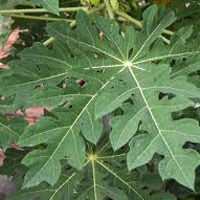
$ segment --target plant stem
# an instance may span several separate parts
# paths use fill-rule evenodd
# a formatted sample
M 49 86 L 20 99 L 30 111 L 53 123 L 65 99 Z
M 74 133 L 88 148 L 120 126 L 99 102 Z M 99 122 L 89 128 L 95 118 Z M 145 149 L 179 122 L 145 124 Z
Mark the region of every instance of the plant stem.
M 142 25 L 140 21 L 135 19 L 127 14 L 121 11 L 118 10 L 114 12 L 116 13 L 116 14 L 126 19 L 136 25 L 138 28 L 142 28 Z M 164 30 L 163 33 L 164 34 L 171 35 L 169 36 L 173 35 L 174 32 L 168 30 Z
M 47 46 L 55 40 L 55 38 L 53 37 L 51 37 L 42 43 L 44 44 L 42 45 Z M 71 28 L 75 26 L 76 25 L 76 21 L 74 19 L 70 25 Z
M 164 34 L 172 36 L 174 33 L 175 32 L 165 29 L 163 32 Z
M 55 38 L 51 37 L 44 42 L 43 43 L 44 46 L 47 46 L 55 40 L 53 39 Z
M 110 19 L 114 19 L 114 14 L 112 10 L 111 6 L 109 2 L 109 0 L 104 0 L 108 13 Z
M 73 22 L 74 20 L 60 18 L 46 17 L 33 16 L 25 15 L 10 14 L 3 14 L 3 16 L 7 16 L 17 18 L 21 18 L 31 20 L 36 20 L 51 21 L 62 21 Z
M 160 36 L 162 39 L 166 44 L 170 44 L 170 40 L 169 40 L 161 35 Z
M 135 19 L 127 14 L 121 11 L 117 10 L 116 9 L 115 13 L 120 16 L 126 19 L 134 24 L 139 28 L 141 29 L 142 27 L 142 25 L 140 21 Z
M 105 5 L 106 4 L 102 3 L 97 7 L 95 7 L 88 10 L 87 13 L 90 14 L 100 11 L 104 9 Z
M 46 9 L 42 8 L 35 8 L 33 9 L 12 9 L 4 10 L 0 10 L 0 14 L 6 14 L 21 13 L 44 13 L 49 12 Z M 87 11 L 89 9 L 86 7 L 67 7 L 63 8 L 59 8 L 59 12 L 75 12 L 81 10 Z

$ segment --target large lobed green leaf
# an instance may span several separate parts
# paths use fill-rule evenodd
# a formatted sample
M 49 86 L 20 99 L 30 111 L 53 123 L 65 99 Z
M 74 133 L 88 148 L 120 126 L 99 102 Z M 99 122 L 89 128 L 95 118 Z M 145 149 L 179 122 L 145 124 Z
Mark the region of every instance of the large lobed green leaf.
M 182 149 L 186 141 L 199 142 L 199 127 L 196 121 L 189 119 L 173 120 L 172 113 L 193 105 L 192 99 L 200 96 L 199 90 L 193 85 L 187 82 L 184 76 L 173 76 L 170 64 L 172 60 L 186 59 L 192 55 L 198 56 L 200 47 L 186 42 L 186 39 L 174 37 L 169 45 L 165 44 L 160 37 L 164 29 L 172 24 L 176 18 L 172 12 L 163 13 L 163 10 L 159 11 L 155 5 L 145 11 L 143 17 L 143 31 L 137 31 L 130 26 L 125 32 L 121 31 L 119 25 L 114 21 L 110 21 L 98 16 L 91 18 L 83 12 L 77 13 L 77 26 L 73 30 L 64 23 L 53 23 L 48 26 L 49 35 L 57 39 L 51 50 L 48 50 L 40 44 L 34 44 L 32 48 L 26 49 L 20 53 L 20 60 L 9 64 L 10 70 L 1 75 L 1 93 L 13 100 L 7 104 L 9 108 L 25 107 L 35 104 L 45 106 L 51 113 L 52 117 L 46 116 L 33 126 L 28 128 L 20 138 L 19 144 L 23 147 L 29 147 L 44 144 L 48 146 L 43 150 L 34 150 L 25 157 L 23 162 L 29 169 L 25 178 L 24 187 L 34 186 L 44 181 L 52 185 L 56 183 L 59 177 L 61 170 L 60 160 L 67 156 L 68 164 L 78 169 L 82 169 L 85 161 L 85 141 L 96 144 L 101 135 L 102 129 L 100 118 L 105 115 L 118 109 L 123 113 L 113 117 L 111 125 L 112 129 L 110 139 L 113 149 L 117 150 L 129 142 L 130 149 L 128 156 L 128 166 L 129 170 L 136 168 L 149 162 L 155 153 L 165 156 L 159 164 L 159 172 L 163 179 L 173 178 L 182 184 L 192 189 L 194 188 L 195 170 L 199 163 L 200 157 L 198 153 L 191 149 Z M 76 82 L 82 78 L 86 82 L 81 88 Z M 26 91 L 26 95 L 22 99 L 20 91 Z M 99 33 L 103 33 L 103 37 L 99 38 Z
M 174 196 L 166 193 L 157 195 L 151 195 L 152 191 L 156 189 L 161 188 L 162 183 L 157 173 L 152 175 L 149 171 L 141 173 L 138 170 L 138 173 L 129 173 L 127 169 L 119 169 L 120 163 L 124 162 L 126 153 L 119 152 L 113 155 L 113 151 L 109 148 L 98 144 L 97 147 L 98 150 L 94 153 L 88 154 L 86 161 L 81 171 L 73 170 L 68 168 L 65 171 L 65 158 L 62 162 L 64 166 L 60 177 L 58 181 L 54 186 L 50 186 L 46 183 L 42 183 L 38 186 L 18 191 L 11 195 L 8 199 L 9 200 L 21 199 L 20 200 L 32 199 L 30 200 L 39 198 L 42 200 L 60 200 L 65 199 L 70 200 L 74 199 L 81 200 L 89 199 L 94 200 L 100 200 L 108 198 L 115 200 L 155 200 L 161 198 L 168 200 L 174 200 Z

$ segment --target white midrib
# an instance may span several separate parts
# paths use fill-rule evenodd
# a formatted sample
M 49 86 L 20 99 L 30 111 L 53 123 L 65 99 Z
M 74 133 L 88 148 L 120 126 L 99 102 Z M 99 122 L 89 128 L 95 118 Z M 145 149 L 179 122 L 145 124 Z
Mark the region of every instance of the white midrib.
M 78 40 L 69 36 L 63 34 L 55 30 L 53 31 L 57 32 L 55 33 L 61 36 L 62 38 L 66 38 L 77 43 L 81 44 L 81 45 L 89 47 L 94 49 L 104 54 L 117 61 L 121 63 L 123 63 L 123 62 L 122 60 L 107 52 L 99 48 L 94 46 Z
M 65 181 L 63 182 L 65 183 L 63 183 L 55 190 L 53 194 L 49 200 L 53 200 L 53 199 L 58 192 L 63 188 L 65 184 L 69 182 L 74 176 L 78 175 L 76 172 L 74 173 Z M 84 164 L 83 169 L 86 165 L 87 167 L 87 164 L 90 162 L 88 161 Z
M 63 188 L 61 187 L 65 187 L 63 186 L 70 181 L 76 174 L 77 176 L 77 173 L 73 173 L 65 182 L 64 180 L 64 183 L 59 186 L 54 192 L 50 199 L 48 200 L 53 200 L 53 199 L 58 192 Z
M 57 59 L 53 57 L 49 57 L 48 55 L 44 55 L 30 54 L 24 54 L 26 55 L 21 54 L 25 57 L 27 57 L 34 58 L 32 57 L 37 58 L 44 58 L 50 61 L 54 61 L 65 65 L 68 67 L 72 68 L 72 65 L 69 64 L 61 60 Z
M 93 185 L 94 191 L 94 199 L 97 200 L 98 200 L 97 195 L 97 189 L 96 178 L 95 167 L 94 160 L 92 160 L 91 163 L 92 163 L 92 167 L 93 179 L 93 183 L 94 187 Z
M 90 103 L 92 102 L 95 97 L 96 97 L 97 93 L 90 99 L 90 100 L 83 109 L 74 121 L 73 123 L 69 128 L 69 129 L 66 134 L 62 139 L 55 150 L 54 151 L 53 153 L 49 158 L 45 164 L 42 168 L 42 169 L 38 171 L 34 177 L 33 176 L 32 181 L 36 176 L 37 178 L 37 176 L 46 166 L 49 162 L 49 160 L 51 160 L 53 158 L 57 151 L 60 147 L 63 142 L 67 137 L 69 133 L 70 133 L 74 126 L 77 122 Z
M 53 194 L 49 200 L 53 200 L 53 199 L 58 192 L 63 188 L 65 184 L 69 182 L 74 176 L 78 175 L 76 172 L 74 173 L 65 181 L 63 182 L 65 183 L 63 183 L 55 190 Z M 83 169 L 86 165 L 87 167 L 87 164 L 90 162 L 88 161 L 84 164 Z
M 0 125 L 4 127 L 6 129 L 10 131 L 10 133 L 11 133 L 16 136 L 19 136 L 19 134 L 15 132 L 7 126 L 0 122 Z
M 93 140 L 95 141 L 94 127 L 92 122 L 92 118 L 90 113 L 87 107 L 86 110 L 86 111 L 88 115 L 91 126 L 92 130 Z
M 132 59 L 131 62 L 133 62 L 144 48 L 145 48 L 146 45 L 151 39 L 154 35 L 155 32 L 156 34 L 156 32 L 161 25 L 162 21 L 161 22 L 156 28 L 148 37 L 147 39 L 143 44 L 139 50 L 136 54 Z
M 118 179 L 125 185 L 130 189 L 128 190 L 132 190 L 141 200 L 145 200 L 145 198 L 139 193 L 127 182 L 122 178 L 119 176 L 105 165 L 103 162 L 98 161 L 98 159 L 95 161 L 101 166 L 104 168 Z
M 155 57 L 157 56 L 148 59 L 134 62 L 132 62 L 133 65 L 137 65 L 140 64 L 154 61 L 159 60 L 160 60 L 173 57 L 178 57 L 187 56 L 195 54 L 200 53 L 200 51 L 195 51 L 191 52 L 187 52 L 179 53 L 169 54 L 161 56 Z
M 177 161 L 173 154 L 173 153 L 170 148 L 167 142 L 163 136 L 161 132 L 161 129 L 160 129 L 158 124 L 157 123 L 155 118 L 147 101 L 142 89 L 136 77 L 131 68 L 132 67 L 128 67 L 131 74 L 133 78 L 137 85 L 141 95 L 146 105 L 147 109 L 149 112 L 156 127 L 158 131 L 158 133 L 162 139 L 166 146 L 168 150 L 171 155 L 172 158 L 175 162 L 178 167 L 182 173 L 185 179 L 192 189 L 193 187 L 189 181 L 183 170 Z
M 58 74 L 43 78 L 42 78 L 38 80 L 31 81 L 29 82 L 16 84 L 14 85 L 6 86 L 6 88 L 12 87 L 16 87 L 17 86 L 18 87 L 22 85 L 22 86 L 30 84 L 35 84 L 41 82 L 41 81 L 45 81 L 51 79 L 56 78 L 60 76 L 65 75 L 70 72 L 67 71 L 59 74 Z
M 123 59 L 126 60 L 126 59 L 121 49 L 117 44 L 113 38 L 112 35 L 110 35 L 109 31 L 107 31 L 106 27 L 102 27 L 107 34 L 107 36 L 111 42 L 113 42 L 116 47 L 118 50 Z M 109 38 L 108 36 L 109 34 Z

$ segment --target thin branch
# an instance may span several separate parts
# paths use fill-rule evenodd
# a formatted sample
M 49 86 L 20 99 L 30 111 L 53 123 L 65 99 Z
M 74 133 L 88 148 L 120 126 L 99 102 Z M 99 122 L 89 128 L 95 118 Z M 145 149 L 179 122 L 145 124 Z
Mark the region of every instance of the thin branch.
M 87 11 L 88 14 L 91 14 L 102 10 L 103 8 L 104 10 L 105 4 L 103 3 L 101 4 L 97 7 L 95 7 Z M 55 40 L 55 38 L 51 37 L 44 42 L 42 43 L 46 46 L 47 46 Z M 69 25 L 72 27 L 74 27 L 76 25 L 76 21 L 74 19 L 73 22 Z
M 55 38 L 51 37 L 44 42 L 43 43 L 44 46 L 47 46 L 55 40 Z
M 141 29 L 142 27 L 142 23 L 138 20 L 136 20 L 136 19 L 121 11 L 118 10 L 114 12 L 116 13 L 116 14 L 126 19 L 134 24 L 139 28 Z M 164 29 L 163 34 L 171 35 L 170 36 L 174 34 L 175 33 L 169 30 L 165 30 Z
M 47 46 L 55 40 L 55 38 L 54 37 L 50 37 L 50 38 L 43 42 L 43 45 Z M 74 27 L 76 24 L 76 20 L 73 20 L 70 25 L 70 27 Z
M 166 44 L 170 44 L 170 40 L 169 40 L 163 36 L 161 34 L 160 36 L 162 39 Z
M 139 28 L 141 29 L 142 27 L 142 25 L 140 21 L 135 19 L 127 14 L 121 11 L 117 10 L 116 9 L 115 13 L 120 16 L 126 19 L 134 24 Z
M 67 19 L 61 18 L 46 17 L 34 16 L 25 15 L 9 14 L 3 14 L 3 16 L 7 16 L 15 18 L 20 18 L 30 20 L 35 20 L 50 21 L 62 21 L 73 22 L 74 20 Z
M 45 13 L 50 12 L 43 8 L 35 8 L 33 9 L 12 9 L 4 10 L 0 10 L 0 14 L 7 14 L 22 13 Z M 67 7 L 63 8 L 59 8 L 59 12 L 75 12 L 81 10 L 87 11 L 89 9 L 86 7 Z
M 90 14 L 98 12 L 104 9 L 105 7 L 105 5 L 106 4 L 102 3 L 97 7 L 95 7 L 87 10 L 87 13 Z
M 97 158 L 102 159 L 110 159 L 119 157 L 123 157 L 127 155 L 127 153 L 122 153 L 124 154 L 119 154 L 111 156 L 105 156 L 101 157 L 101 156 Z
M 109 2 L 109 0 L 104 0 L 106 7 L 106 8 L 108 12 L 109 17 L 110 19 L 114 19 L 114 14 L 112 10 L 111 6 Z
M 174 32 L 166 29 L 163 31 L 163 35 L 164 34 L 172 36 L 174 33 Z

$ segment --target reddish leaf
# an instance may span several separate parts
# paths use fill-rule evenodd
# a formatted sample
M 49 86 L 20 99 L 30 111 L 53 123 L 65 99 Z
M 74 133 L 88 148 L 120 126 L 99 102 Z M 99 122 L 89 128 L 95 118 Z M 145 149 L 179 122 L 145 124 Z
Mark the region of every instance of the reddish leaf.
M 33 118 L 26 117 L 24 118 L 28 123 L 30 125 L 36 124 L 35 123 L 37 119 Z
M 16 113 L 8 114 L 6 116 L 7 120 L 9 120 L 13 118 L 19 117 L 23 117 L 24 115 L 22 111 L 20 110 L 19 109 Z
M 26 112 L 26 117 L 24 118 L 28 123 L 30 125 L 34 124 L 40 117 L 44 115 L 44 107 L 40 107 L 34 106 L 32 107 L 31 107 L 27 109 L 26 108 L 25 114 Z
M 5 69 L 8 68 L 8 65 L 6 65 L 2 63 L 0 63 L 0 67 L 1 69 Z
M 20 147 L 19 147 L 17 143 L 14 142 L 10 144 L 10 147 L 17 150 L 22 151 L 24 151 L 24 149 Z
M 32 107 L 31 107 L 27 109 L 26 108 L 25 114 L 26 112 L 26 117 L 39 118 L 44 115 L 44 107 L 40 107 L 34 106 Z
M 14 43 L 18 40 L 20 31 L 19 28 L 16 28 L 8 37 L 6 41 L 5 45 L 0 45 L 0 60 L 1 60 L 9 55 L 11 50 Z M 0 62 L 0 68 L 2 69 L 6 69 L 8 66 Z
M 13 118 L 19 117 L 23 117 L 28 123 L 29 125 L 33 125 L 38 119 L 44 115 L 44 107 L 32 106 L 34 107 L 31 107 L 27 109 L 26 108 L 25 115 L 24 114 L 21 110 L 19 110 L 15 113 L 9 114 L 6 115 L 7 119 L 9 120 Z
M 0 151 L 0 168 L 3 164 L 3 162 L 5 158 L 5 155 L 3 151 L 2 150 L 1 148 Z
M 100 40 L 103 40 L 104 35 L 103 32 L 100 32 L 98 36 Z

